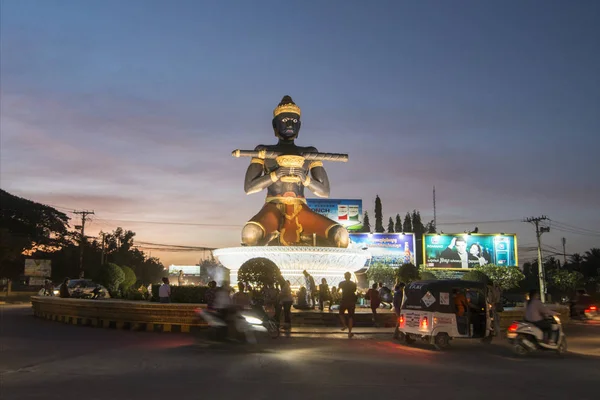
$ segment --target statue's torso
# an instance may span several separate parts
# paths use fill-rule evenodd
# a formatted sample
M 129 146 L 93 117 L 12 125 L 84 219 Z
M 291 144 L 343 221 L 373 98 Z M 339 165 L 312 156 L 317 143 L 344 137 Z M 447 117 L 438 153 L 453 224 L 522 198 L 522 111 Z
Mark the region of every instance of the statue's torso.
M 280 180 L 268 186 L 267 193 L 267 197 L 279 197 L 284 196 L 289 197 L 293 196 L 303 198 L 304 196 L 304 185 L 300 182 L 295 183 L 285 182 Z M 282 145 L 279 144 L 275 145 L 261 145 L 256 148 L 258 149 L 264 149 L 268 151 L 274 151 L 281 152 L 286 155 L 299 155 L 308 152 L 317 152 L 316 148 L 312 147 L 302 147 L 291 144 Z M 279 167 L 275 159 L 266 159 L 264 165 L 264 173 L 267 175 Z M 305 161 L 303 167 L 308 176 L 309 171 L 310 161 Z

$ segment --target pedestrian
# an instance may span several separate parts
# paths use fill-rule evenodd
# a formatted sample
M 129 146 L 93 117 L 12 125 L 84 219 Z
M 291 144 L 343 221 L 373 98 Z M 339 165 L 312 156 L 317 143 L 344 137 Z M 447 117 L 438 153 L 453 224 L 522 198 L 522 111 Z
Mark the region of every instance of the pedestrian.
M 380 306 L 380 298 L 379 293 L 377 289 L 377 283 L 373 283 L 372 287 L 368 290 L 365 296 L 366 299 L 370 301 L 370 307 L 372 311 L 372 320 L 374 324 L 376 321 L 377 308 Z
M 394 335 L 393 337 L 396 339 L 399 337 L 399 318 L 401 313 L 401 309 L 404 302 L 405 297 L 404 290 L 405 284 L 401 282 L 395 286 L 393 301 L 393 305 L 396 316 L 396 325 Z
M 314 309 L 315 307 L 315 300 L 316 286 L 314 278 L 307 272 L 308 271 L 304 269 L 303 274 L 305 278 L 306 292 L 306 301 L 308 305 L 308 307 Z
M 208 288 L 206 291 L 205 295 L 205 299 L 207 304 L 207 308 L 208 310 L 212 310 L 214 309 L 214 305 L 217 288 L 217 282 L 213 280 L 208 283 Z
M 67 276 L 67 278 L 65 278 L 59 289 L 59 294 L 60 298 L 69 298 L 71 297 L 68 286 L 70 280 Z
M 342 293 L 339 311 L 340 320 L 343 326 L 342 331 L 348 329 L 348 338 L 355 336 L 352 332 L 353 322 L 357 298 L 356 294 L 357 286 L 355 282 L 351 281 L 351 273 L 349 272 L 344 273 L 345 280 L 338 285 Z M 348 320 L 346 323 L 345 314 L 346 309 L 348 312 Z
M 385 308 L 388 304 L 391 310 L 392 305 L 391 303 L 392 299 L 392 295 L 391 291 L 383 282 L 379 282 L 379 295 L 381 303 L 384 307 Z
M 319 286 L 319 310 L 322 312 L 324 309 L 324 303 L 329 300 L 329 311 L 331 307 L 331 305 L 329 287 L 325 278 L 322 278 L 322 282 Z
M 291 329 L 291 309 L 293 302 L 293 298 L 291 288 L 291 284 L 289 280 L 283 282 L 281 287 L 280 300 L 280 304 L 283 309 L 284 318 L 284 322 L 283 329 L 289 332 Z
M 171 289 L 170 285 L 169 280 L 167 277 L 163 277 L 162 280 L 163 284 L 159 287 L 159 299 L 160 303 L 170 303 Z

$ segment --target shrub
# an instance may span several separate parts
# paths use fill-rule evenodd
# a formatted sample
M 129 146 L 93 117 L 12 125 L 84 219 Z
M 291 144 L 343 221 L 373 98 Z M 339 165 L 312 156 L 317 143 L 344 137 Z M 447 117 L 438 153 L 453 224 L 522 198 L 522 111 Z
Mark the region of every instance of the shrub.
M 106 287 L 111 295 L 111 296 L 115 297 L 118 293 L 119 286 L 125 280 L 125 275 L 122 269 L 117 265 L 113 263 L 108 263 L 101 268 L 99 279 L 100 283 Z
M 208 286 L 171 286 L 171 302 L 176 303 L 197 303 L 206 304 L 205 294 L 208 289 Z M 159 287 L 162 285 L 152 285 L 152 294 L 151 301 L 159 301 Z
M 126 294 L 132 286 L 136 283 L 137 279 L 135 272 L 130 267 L 126 266 L 122 266 L 121 268 L 124 274 L 124 280 L 121 282 L 120 287 L 122 293 Z
M 128 300 L 132 300 L 137 301 L 145 300 L 146 298 L 147 289 L 143 287 L 139 289 L 133 288 L 135 287 L 131 287 L 126 291 L 122 293 L 124 293 L 124 297 Z
M 267 285 L 271 285 L 278 281 L 283 280 L 280 270 L 274 262 L 266 258 L 253 258 L 243 263 L 238 272 L 238 281 L 249 283 L 255 288 L 261 288 Z
M 406 284 L 419 279 L 419 271 L 417 267 L 411 264 L 405 264 L 398 268 L 396 274 L 397 282 L 402 282 Z

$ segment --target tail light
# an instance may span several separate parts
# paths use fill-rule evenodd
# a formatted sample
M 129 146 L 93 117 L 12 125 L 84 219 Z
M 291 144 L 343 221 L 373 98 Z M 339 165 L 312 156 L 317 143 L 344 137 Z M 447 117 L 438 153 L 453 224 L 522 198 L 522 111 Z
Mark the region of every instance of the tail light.
M 404 320 L 404 316 L 405 315 L 401 314 L 398 319 L 398 322 L 401 327 L 404 326 L 405 318 Z
M 589 310 L 592 311 L 597 311 L 597 306 L 593 305 L 589 307 Z
M 428 319 L 427 317 L 423 317 L 421 321 L 421 328 L 423 329 L 427 329 L 428 325 Z
M 508 332 L 516 332 L 518 328 L 518 324 L 515 322 L 513 322 L 508 328 Z

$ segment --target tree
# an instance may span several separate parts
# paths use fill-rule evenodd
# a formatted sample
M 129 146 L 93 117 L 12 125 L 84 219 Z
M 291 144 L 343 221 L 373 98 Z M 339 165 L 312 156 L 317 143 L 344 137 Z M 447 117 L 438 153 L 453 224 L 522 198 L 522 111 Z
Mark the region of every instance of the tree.
M 407 212 L 407 214 L 405 216 L 402 231 L 408 233 L 413 232 L 412 224 L 411 220 L 410 213 Z
M 393 217 L 390 217 L 388 222 L 388 226 L 387 231 L 389 233 L 394 233 L 394 222 L 392 218 Z
M 70 242 L 68 227 L 69 218 L 63 213 L 51 207 L 16 196 L 0 189 L 0 275 L 15 277 L 22 273 L 24 252 L 32 252 L 39 250 L 55 251 Z
M 486 284 L 489 283 L 489 277 L 483 272 L 476 270 L 471 270 L 466 273 L 462 276 L 462 280 L 469 281 L 481 282 Z
M 107 263 L 101 270 L 99 279 L 100 283 L 106 287 L 109 291 L 112 297 L 116 295 L 121 284 L 125 279 L 125 274 L 121 268 L 117 265 L 113 263 Z
M 376 283 L 381 282 L 385 283 L 388 287 L 393 286 L 395 280 L 396 272 L 395 268 L 390 267 L 384 263 L 372 263 L 366 273 L 367 279 Z
M 267 285 L 271 285 L 282 280 L 282 276 L 280 270 L 274 262 L 266 258 L 253 258 L 243 263 L 238 271 L 238 281 L 251 284 L 255 288 L 260 289 Z
M 395 220 L 395 224 L 394 228 L 395 232 L 403 232 L 402 220 L 399 214 L 397 214 Z
M 413 210 L 412 217 L 412 230 L 415 234 L 415 236 L 419 237 L 423 235 L 425 232 L 425 228 L 423 224 L 422 223 L 420 213 L 419 211 Z
M 423 271 L 421 272 L 420 273 L 420 280 L 437 280 L 437 277 L 431 272 L 427 271 Z
M 397 282 L 402 282 L 406 284 L 419 279 L 419 271 L 417 267 L 411 264 L 404 264 L 397 269 L 396 274 Z
M 563 269 L 561 270 L 556 270 L 551 272 L 548 277 L 551 284 L 558 289 L 561 293 L 565 294 L 569 294 L 575 291 L 579 285 L 583 282 L 584 278 L 583 274 L 579 272 L 575 271 L 568 271 Z
M 507 290 L 518 287 L 525 278 L 525 276 L 518 267 L 511 267 L 499 266 L 492 264 L 481 266 L 479 266 L 473 269 L 483 273 L 503 290 Z
M 583 259 L 582 272 L 586 280 L 594 279 L 595 280 L 598 278 L 600 269 L 600 248 L 593 248 L 583 254 Z
M 383 233 L 384 231 L 383 222 L 383 218 L 382 205 L 380 197 L 377 194 L 375 202 L 375 232 L 379 233 Z
M 120 288 L 122 293 L 126 293 L 129 289 L 132 286 L 136 283 L 137 279 L 135 272 L 130 267 L 126 266 L 121 266 L 121 270 L 122 270 L 124 274 L 124 278 L 122 282 L 120 284 Z
M 426 225 L 426 229 L 427 233 L 432 234 L 436 234 L 437 232 L 434 220 L 432 220 Z
M 368 212 L 366 211 L 364 212 L 363 225 L 362 232 L 369 233 L 371 232 L 370 220 L 369 219 Z

